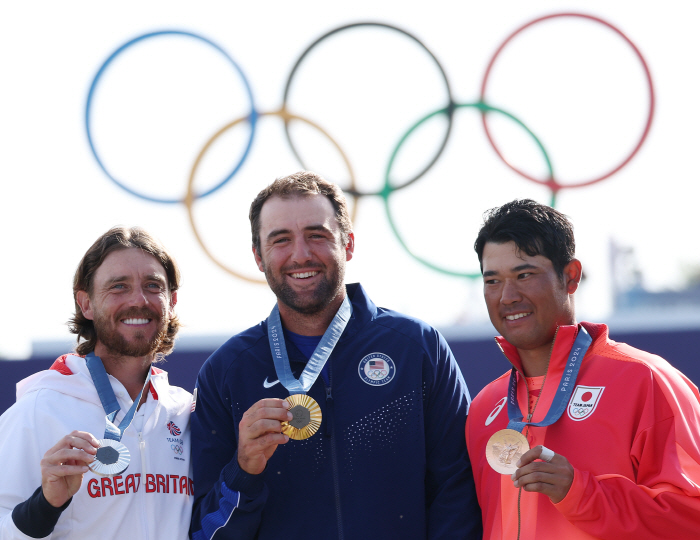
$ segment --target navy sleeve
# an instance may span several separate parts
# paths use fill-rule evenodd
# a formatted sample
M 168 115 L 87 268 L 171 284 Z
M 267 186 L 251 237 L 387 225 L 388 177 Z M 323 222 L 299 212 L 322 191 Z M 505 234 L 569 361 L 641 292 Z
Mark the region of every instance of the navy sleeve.
M 63 511 L 68 507 L 72 500 L 72 498 L 68 500 L 65 504 L 58 508 L 53 506 L 45 499 L 41 486 L 33 494 L 29 499 L 17 505 L 12 512 L 12 519 L 17 529 L 24 534 L 33 538 L 43 538 L 49 536 L 53 531 Z
M 444 338 L 438 332 L 431 359 L 424 367 L 424 380 L 432 382 L 426 391 L 425 434 L 427 455 L 426 496 L 428 508 L 428 538 L 432 540 L 452 538 L 481 539 L 482 535 L 481 513 L 476 495 L 475 486 L 464 433 L 470 398 L 468 390 L 456 361 Z
M 207 361 L 200 372 L 197 382 L 197 397 L 196 408 L 192 415 L 192 457 L 195 493 L 190 535 L 193 540 L 209 540 L 216 534 L 216 539 L 253 539 L 257 534 L 264 505 L 267 499 L 267 488 L 261 475 L 251 475 L 240 469 L 237 459 L 237 431 L 230 401 L 223 390 L 225 386 L 223 373 L 217 374 L 211 361 Z

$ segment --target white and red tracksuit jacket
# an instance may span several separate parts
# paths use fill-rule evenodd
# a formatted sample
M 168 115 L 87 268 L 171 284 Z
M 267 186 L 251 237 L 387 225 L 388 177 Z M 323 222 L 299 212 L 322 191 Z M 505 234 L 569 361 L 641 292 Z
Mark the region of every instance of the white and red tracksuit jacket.
M 152 366 L 150 390 L 146 401 L 137 412 L 131 425 L 125 431 L 121 442 L 130 450 L 131 460 L 126 472 L 112 478 L 102 478 L 89 471 L 85 474 L 80 488 L 58 520 L 53 532 L 46 538 L 57 539 L 110 538 L 136 540 L 165 538 L 172 540 L 188 538 L 193 489 L 190 458 L 190 413 L 192 406 L 192 395 L 183 389 L 169 385 L 166 372 Z M 0 417 L 0 540 L 31 538 L 18 530 L 12 518 L 13 508 L 29 498 L 41 484 L 40 462 L 45 452 L 73 430 L 87 431 L 102 440 L 105 430 L 105 414 L 83 357 L 66 355 L 58 359 L 50 369 L 31 376 L 17 384 L 17 402 Z M 108 376 L 121 408 L 115 423 L 119 423 L 133 402 L 120 382 Z
M 529 427 L 530 448 L 540 444 L 567 458 L 575 470 L 573 483 L 564 500 L 554 505 L 545 494 L 522 491 L 520 506 L 521 540 L 572 540 L 596 538 L 623 540 L 700 538 L 700 398 L 697 387 L 662 358 L 610 340 L 606 325 L 582 323 L 594 339 L 583 360 L 574 391 L 564 412 L 557 422 L 547 427 Z M 508 410 L 505 399 L 509 381 L 508 372 L 484 388 L 472 402 L 466 426 L 466 436 L 482 513 L 485 540 L 516 539 L 518 523 L 518 492 L 509 476 L 496 473 L 487 463 L 485 452 L 487 441 L 497 431 L 508 427 Z M 542 421 L 552 402 L 577 332 L 577 326 L 561 326 L 556 336 L 545 384 L 533 418 L 534 423 Z M 518 400 L 523 418 L 527 415 L 528 396 L 521 361 L 515 348 L 499 336 L 498 342 L 507 358 L 518 371 Z

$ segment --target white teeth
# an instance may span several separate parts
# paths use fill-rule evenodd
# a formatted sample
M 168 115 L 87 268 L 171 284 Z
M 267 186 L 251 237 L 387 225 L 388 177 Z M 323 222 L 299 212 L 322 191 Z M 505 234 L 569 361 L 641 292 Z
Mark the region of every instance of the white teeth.
M 315 271 L 311 271 L 311 272 L 300 273 L 292 274 L 290 275 L 294 278 L 301 279 L 311 277 L 316 275 L 320 272 Z
M 149 321 L 149 319 L 142 319 L 130 318 L 132 319 L 127 319 L 123 320 L 123 323 L 130 325 L 147 324 Z
M 523 317 L 530 315 L 532 313 L 517 313 L 519 314 L 511 315 L 507 315 L 506 318 L 508 320 L 516 320 Z

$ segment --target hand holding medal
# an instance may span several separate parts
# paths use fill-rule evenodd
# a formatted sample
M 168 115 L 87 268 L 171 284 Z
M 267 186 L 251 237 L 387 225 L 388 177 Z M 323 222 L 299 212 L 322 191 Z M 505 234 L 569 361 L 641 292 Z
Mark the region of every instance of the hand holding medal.
M 343 332 L 352 313 L 352 308 L 349 300 L 346 296 L 333 320 L 322 337 L 299 379 L 295 378 L 290 367 L 278 306 L 275 305 L 268 319 L 268 337 L 275 368 L 279 381 L 292 394 L 286 400 L 290 405 L 289 410 L 293 416 L 292 420 L 282 422 L 282 432 L 294 440 L 301 440 L 309 438 L 316 433 L 321 424 L 322 418 L 321 410 L 317 402 L 306 394 L 318 377 Z
M 322 418 L 322 414 L 319 405 L 314 399 L 309 396 L 301 394 L 294 394 L 284 400 L 290 405 L 289 411 L 293 416 L 292 420 L 282 422 L 282 432 L 294 440 L 301 440 L 309 438 L 316 433 L 321 424 Z
M 124 432 L 131 423 L 144 391 L 150 381 L 151 372 L 150 368 L 141 391 L 124 417 L 118 427 L 113 423 L 120 408 L 101 359 L 92 353 L 86 356 L 86 362 L 102 405 L 106 414 L 105 419 L 106 426 L 104 438 L 98 441 L 99 445 L 94 461 L 87 465 L 94 474 L 105 477 L 110 477 L 121 474 L 128 468 L 131 456 L 127 447 L 120 442 Z

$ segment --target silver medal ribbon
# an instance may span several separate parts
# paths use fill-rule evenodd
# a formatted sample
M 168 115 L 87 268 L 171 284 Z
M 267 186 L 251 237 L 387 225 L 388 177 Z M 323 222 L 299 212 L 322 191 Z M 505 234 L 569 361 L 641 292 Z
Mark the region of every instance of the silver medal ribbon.
M 88 465 L 93 472 L 101 476 L 112 476 L 120 474 L 127 469 L 130 461 L 130 453 L 126 446 L 120 442 L 124 432 L 132 422 L 144 391 L 150 381 L 151 373 L 150 366 L 143 386 L 138 396 L 120 423 L 118 427 L 113 423 L 121 408 L 118 403 L 102 361 L 100 358 L 91 353 L 86 356 L 86 363 L 106 415 L 105 420 L 106 425 L 104 438 L 99 441 L 100 445 L 94 461 Z

